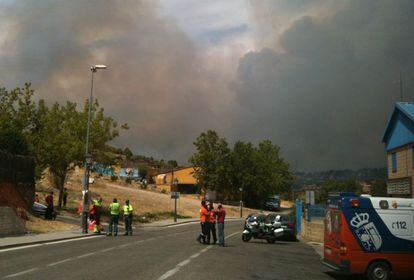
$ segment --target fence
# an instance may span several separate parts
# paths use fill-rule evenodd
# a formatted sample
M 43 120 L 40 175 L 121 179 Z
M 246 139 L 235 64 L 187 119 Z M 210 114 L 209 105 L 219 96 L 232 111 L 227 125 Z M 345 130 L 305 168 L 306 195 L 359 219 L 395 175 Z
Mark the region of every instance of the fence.
M 308 205 L 304 204 L 301 200 L 297 199 L 295 203 L 296 213 L 296 230 L 299 234 L 302 230 L 302 219 L 303 217 L 305 221 L 310 222 L 314 220 L 316 221 L 321 220 L 325 217 L 325 210 L 326 206 L 321 204 L 312 205 Z

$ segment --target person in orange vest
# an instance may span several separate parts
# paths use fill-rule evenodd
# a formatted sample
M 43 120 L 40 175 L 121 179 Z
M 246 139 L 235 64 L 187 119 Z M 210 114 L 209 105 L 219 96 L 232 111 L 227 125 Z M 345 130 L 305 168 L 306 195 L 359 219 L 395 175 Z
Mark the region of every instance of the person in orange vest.
M 210 218 L 209 229 L 209 233 L 207 237 L 209 244 L 210 238 L 210 231 L 213 238 L 213 243 L 214 245 L 217 241 L 216 228 L 215 223 L 216 225 L 216 212 L 214 208 L 213 202 L 210 202 L 209 204 Z
M 210 213 L 207 208 L 206 203 L 204 200 L 202 202 L 201 200 L 200 216 L 201 232 L 199 236 L 197 237 L 197 241 L 203 244 L 208 244 L 206 238 L 209 232 L 209 225 L 210 217 Z

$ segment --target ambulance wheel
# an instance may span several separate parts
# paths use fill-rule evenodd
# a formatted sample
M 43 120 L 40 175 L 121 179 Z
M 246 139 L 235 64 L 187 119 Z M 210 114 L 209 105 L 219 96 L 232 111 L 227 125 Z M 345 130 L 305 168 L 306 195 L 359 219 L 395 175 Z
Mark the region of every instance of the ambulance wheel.
M 381 261 L 378 261 L 374 262 L 368 267 L 367 272 L 367 278 L 371 280 L 387 280 L 391 279 L 391 269 L 389 265 L 385 262 Z

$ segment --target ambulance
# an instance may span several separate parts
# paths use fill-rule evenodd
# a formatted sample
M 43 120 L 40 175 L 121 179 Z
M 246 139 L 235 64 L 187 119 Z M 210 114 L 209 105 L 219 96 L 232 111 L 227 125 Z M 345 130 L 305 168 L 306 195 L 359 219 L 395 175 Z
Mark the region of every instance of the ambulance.
M 359 196 L 352 193 L 339 193 L 329 197 L 325 214 L 324 249 L 324 255 L 323 264 L 334 270 L 351 274 L 365 274 L 370 280 L 386 280 L 394 276 L 414 279 L 414 199 L 382 197 Z

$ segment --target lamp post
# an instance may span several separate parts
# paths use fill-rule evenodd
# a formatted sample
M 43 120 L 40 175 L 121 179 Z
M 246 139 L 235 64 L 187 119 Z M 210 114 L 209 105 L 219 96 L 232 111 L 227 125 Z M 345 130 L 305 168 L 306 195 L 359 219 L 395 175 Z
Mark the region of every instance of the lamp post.
M 240 193 L 240 218 L 244 217 L 243 216 L 243 195 L 242 191 L 243 193 L 243 188 L 240 187 L 239 189 Z
M 88 224 L 87 224 L 89 200 L 89 174 L 90 168 L 92 164 L 92 157 L 89 153 L 90 130 L 91 114 L 92 110 L 93 90 L 94 73 L 96 73 L 98 69 L 105 69 L 108 67 L 104 65 L 94 65 L 90 67 L 91 73 L 91 88 L 89 100 L 88 116 L 85 151 L 85 170 L 84 177 L 83 196 L 82 219 L 82 233 L 88 233 Z
M 177 188 L 178 184 L 178 180 L 176 177 L 173 181 L 174 193 L 174 222 L 177 222 L 177 203 L 178 193 Z

